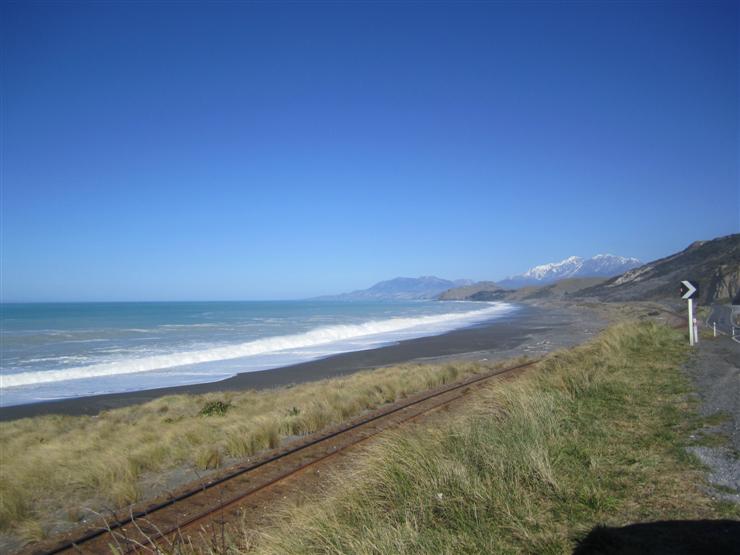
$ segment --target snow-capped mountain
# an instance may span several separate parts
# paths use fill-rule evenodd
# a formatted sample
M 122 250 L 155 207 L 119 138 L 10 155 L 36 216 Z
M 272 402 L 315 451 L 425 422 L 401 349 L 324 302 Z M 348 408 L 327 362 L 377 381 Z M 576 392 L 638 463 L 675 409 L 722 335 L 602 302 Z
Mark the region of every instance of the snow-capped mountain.
M 586 259 L 578 256 L 571 256 L 561 261 L 535 266 L 523 274 L 506 278 L 498 282 L 500 286 L 508 288 L 517 288 L 530 285 L 541 285 L 568 278 L 585 277 L 611 277 L 621 274 L 642 264 L 638 259 L 606 254 L 599 254 L 591 258 Z

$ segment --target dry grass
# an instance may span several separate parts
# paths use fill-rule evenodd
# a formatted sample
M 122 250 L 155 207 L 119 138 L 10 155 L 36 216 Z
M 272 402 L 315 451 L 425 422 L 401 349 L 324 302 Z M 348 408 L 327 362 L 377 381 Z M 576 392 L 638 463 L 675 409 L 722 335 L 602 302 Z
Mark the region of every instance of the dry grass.
M 679 368 L 687 353 L 681 332 L 649 323 L 613 327 L 588 345 L 553 355 L 525 379 L 498 385 L 486 393 L 479 403 L 440 428 L 399 433 L 374 449 L 354 476 L 337 476 L 332 495 L 277 513 L 275 526 L 252 534 L 245 529 L 243 550 L 262 553 L 571 553 L 575 538 L 600 522 L 615 525 L 654 519 L 740 517 L 739 508 L 717 504 L 701 488 L 703 477 L 698 465 L 683 450 L 690 431 L 696 424 L 686 382 Z
M 403 365 L 356 373 L 350 376 L 271 390 L 221 393 L 196 396 L 169 396 L 141 405 L 104 412 L 95 417 L 45 416 L 0 423 L 0 530 L 27 539 L 39 539 L 52 530 L 91 515 L 89 509 L 99 511 L 107 507 L 120 507 L 143 498 L 150 490 L 151 476 L 179 476 L 180 481 L 195 478 L 195 474 L 278 445 L 284 438 L 311 433 L 412 393 L 431 388 L 492 368 L 494 363 L 458 363 L 454 364 Z

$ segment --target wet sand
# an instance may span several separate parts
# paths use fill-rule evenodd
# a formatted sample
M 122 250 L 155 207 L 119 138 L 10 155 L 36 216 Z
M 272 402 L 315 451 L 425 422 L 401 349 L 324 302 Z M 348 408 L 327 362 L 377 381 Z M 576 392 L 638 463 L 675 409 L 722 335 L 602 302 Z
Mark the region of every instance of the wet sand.
M 604 326 L 594 315 L 578 309 L 553 308 L 548 309 L 521 304 L 516 312 L 495 320 L 440 335 L 414 339 L 374 349 L 340 354 L 317 360 L 274 369 L 239 374 L 222 381 L 206 383 L 44 402 L 0 408 L 0 421 L 4 421 L 46 414 L 93 415 L 105 410 L 146 402 L 166 395 L 181 394 L 198 394 L 221 391 L 270 388 L 340 376 L 361 370 L 405 362 L 453 359 L 503 359 L 525 354 L 537 356 L 555 348 L 565 347 L 582 342 Z

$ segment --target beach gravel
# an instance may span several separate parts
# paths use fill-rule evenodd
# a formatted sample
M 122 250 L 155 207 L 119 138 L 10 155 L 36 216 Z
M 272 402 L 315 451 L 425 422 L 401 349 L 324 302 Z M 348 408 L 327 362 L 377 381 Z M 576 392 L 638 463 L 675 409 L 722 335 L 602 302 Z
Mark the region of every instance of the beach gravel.
M 717 424 L 710 427 L 705 433 L 726 438 L 727 442 L 722 442 L 716 446 L 693 446 L 688 449 L 709 469 L 709 482 L 718 487 L 713 493 L 718 497 L 740 503 L 740 344 L 728 337 L 724 336 L 714 339 L 701 341 L 687 367 L 687 372 L 695 384 L 700 400 L 700 414 L 704 417 L 714 417 Z

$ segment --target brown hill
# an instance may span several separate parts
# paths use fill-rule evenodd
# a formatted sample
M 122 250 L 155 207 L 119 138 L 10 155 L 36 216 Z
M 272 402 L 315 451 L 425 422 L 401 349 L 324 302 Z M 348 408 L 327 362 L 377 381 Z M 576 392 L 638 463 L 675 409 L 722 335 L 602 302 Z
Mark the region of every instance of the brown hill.
M 576 295 L 580 297 L 593 297 L 606 301 L 667 300 L 675 300 L 679 298 L 679 289 L 681 280 L 690 280 L 699 284 L 700 288 L 699 302 L 706 304 L 732 299 L 740 288 L 740 233 L 706 241 L 697 241 L 681 252 L 649 263 L 595 286 L 579 291 Z
M 494 282 L 479 282 L 472 285 L 451 289 L 440 295 L 439 300 L 463 300 L 486 301 L 513 300 L 512 301 L 543 299 L 560 299 L 572 295 L 581 290 L 604 282 L 606 278 L 593 277 L 589 278 L 569 278 L 545 285 L 524 287 L 516 290 L 503 289 Z
M 538 287 L 526 287 L 513 292 L 509 299 L 514 300 L 554 299 L 561 299 L 575 294 L 583 290 L 597 285 L 604 282 L 608 278 L 598 277 L 588 277 L 584 278 L 568 278 L 546 285 Z
M 483 281 L 468 285 L 450 289 L 442 293 L 438 298 L 440 300 L 469 300 L 474 295 L 483 292 L 491 294 L 494 293 L 500 294 L 506 291 L 495 283 L 490 281 Z

